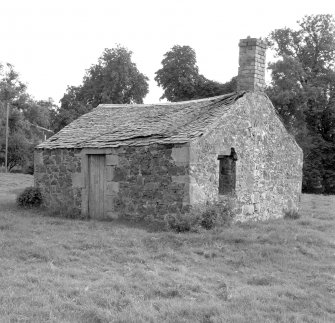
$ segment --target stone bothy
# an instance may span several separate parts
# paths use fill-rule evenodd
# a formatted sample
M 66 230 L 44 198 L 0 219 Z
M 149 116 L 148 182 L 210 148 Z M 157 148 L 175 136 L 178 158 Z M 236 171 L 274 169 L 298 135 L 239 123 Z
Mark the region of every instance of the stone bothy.
M 260 91 L 264 86 L 264 70 L 265 48 L 258 39 L 247 39 L 240 42 L 239 92 L 205 99 L 175 103 L 145 104 L 101 104 L 91 112 L 81 116 L 35 149 L 35 185 L 41 188 L 45 205 L 52 207 L 56 204 L 63 204 L 78 209 L 84 216 L 92 218 L 116 218 L 123 215 L 139 218 L 159 218 L 168 213 L 188 210 L 192 206 L 229 197 L 235 200 L 237 220 L 262 219 L 282 216 L 284 211 L 298 208 L 300 198 L 302 178 L 302 150 L 284 127 L 268 97 Z

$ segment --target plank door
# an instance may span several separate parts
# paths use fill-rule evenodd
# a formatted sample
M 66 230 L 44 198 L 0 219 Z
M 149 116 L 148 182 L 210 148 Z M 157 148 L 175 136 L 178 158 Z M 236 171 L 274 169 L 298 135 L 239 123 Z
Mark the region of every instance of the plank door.
M 104 206 L 105 184 L 105 155 L 89 155 L 88 158 L 89 183 L 89 197 L 88 204 L 90 217 L 94 219 L 104 218 L 104 212 L 105 214 Z

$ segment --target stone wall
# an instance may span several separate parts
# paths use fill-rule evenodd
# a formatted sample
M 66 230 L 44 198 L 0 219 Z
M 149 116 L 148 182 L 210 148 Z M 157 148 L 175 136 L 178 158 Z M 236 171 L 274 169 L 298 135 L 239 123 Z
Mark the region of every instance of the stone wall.
M 118 215 L 122 215 L 129 216 L 133 218 L 143 218 L 153 216 L 157 218 L 163 217 L 167 212 L 175 212 L 183 210 L 184 206 L 188 204 L 188 191 L 187 180 L 189 172 L 189 147 L 181 145 L 152 145 L 140 147 L 130 147 L 120 148 L 115 151 L 118 156 L 118 161 L 113 167 L 111 180 L 118 189 L 115 195 L 111 197 L 113 210 Z
M 42 191 L 44 204 L 47 206 L 52 207 L 56 205 L 67 203 L 72 206 L 80 210 L 81 208 L 81 188 L 77 187 L 74 182 L 76 177 L 81 173 L 81 159 L 80 150 L 70 149 L 54 149 L 52 150 L 36 149 L 34 153 L 34 174 L 35 186 L 39 187 Z
M 219 199 L 218 189 L 219 183 L 219 164 L 218 155 L 229 155 L 231 147 L 235 148 L 238 158 L 236 165 L 236 194 L 238 205 L 239 220 L 254 219 L 263 219 L 282 216 L 284 209 L 293 209 L 298 206 L 301 192 L 302 170 L 302 162 L 303 158 L 302 151 L 286 130 L 276 114 L 270 101 L 263 94 L 248 93 L 236 103 L 229 113 L 223 118 L 218 126 L 191 145 L 190 158 L 191 195 L 191 200 L 201 202 Z
M 88 173 L 88 156 L 93 153 L 105 156 L 104 211 L 104 217 L 116 218 L 121 215 L 139 219 L 152 216 L 159 218 L 170 212 L 182 211 L 189 205 L 189 145 L 152 145 L 140 147 L 125 147 L 105 149 L 85 149 L 79 150 L 69 149 L 35 150 L 35 186 L 41 188 L 45 205 L 51 207 L 62 204 L 69 204 L 82 211 L 82 215 L 89 217 L 88 195 L 89 190 Z
M 254 38 L 249 38 L 240 40 L 239 47 L 239 57 L 238 82 L 238 91 L 260 91 L 264 90 L 265 86 L 265 75 L 266 43 L 260 39 Z

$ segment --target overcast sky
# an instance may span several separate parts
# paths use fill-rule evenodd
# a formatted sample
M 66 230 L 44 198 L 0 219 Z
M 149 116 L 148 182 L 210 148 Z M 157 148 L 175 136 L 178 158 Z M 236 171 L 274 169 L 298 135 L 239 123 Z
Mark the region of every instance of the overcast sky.
M 160 68 L 163 55 L 174 45 L 188 45 L 195 49 L 200 72 L 210 79 L 225 82 L 237 74 L 238 64 L 238 40 L 247 37 L 266 37 L 273 29 L 285 27 L 297 28 L 296 21 L 308 14 L 326 13 L 335 15 L 335 0 L 282 0 L 278 1 L 266 0 L 201 0 L 54 0 L 0 0 L 0 61 L 12 63 L 20 74 L 20 78 L 28 85 L 28 92 L 37 99 L 46 99 L 50 97 L 58 104 L 68 85 L 80 85 L 87 68 L 96 63 L 105 48 L 112 48 L 118 43 L 133 51 L 133 60 L 137 65 L 138 69 L 150 78 L 150 91 L 145 99 L 146 103 L 158 102 L 162 92 L 156 85 L 154 80 L 155 72 Z

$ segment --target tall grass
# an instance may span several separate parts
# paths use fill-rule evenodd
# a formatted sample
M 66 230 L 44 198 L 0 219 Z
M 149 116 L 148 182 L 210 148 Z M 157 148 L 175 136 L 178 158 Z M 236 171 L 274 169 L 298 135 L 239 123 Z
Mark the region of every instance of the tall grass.
M 335 197 L 304 195 L 301 218 L 295 220 L 281 219 L 272 221 L 243 223 L 208 231 L 179 233 L 159 231 L 151 232 L 144 227 L 127 225 L 121 222 L 78 221 L 69 219 L 45 217 L 43 213 L 17 209 L 13 207 L 0 212 L 0 322 L 335 322 L 334 299 L 334 267 Z

